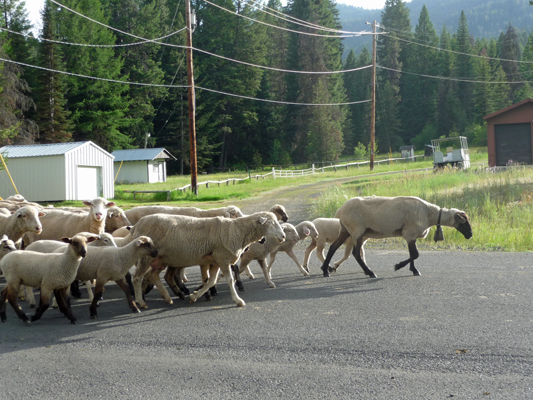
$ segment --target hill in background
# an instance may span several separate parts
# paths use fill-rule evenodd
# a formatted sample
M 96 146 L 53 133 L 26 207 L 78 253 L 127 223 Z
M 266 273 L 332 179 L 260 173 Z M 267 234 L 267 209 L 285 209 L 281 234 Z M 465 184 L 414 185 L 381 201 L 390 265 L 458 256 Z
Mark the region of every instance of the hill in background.
M 482 38 L 491 38 L 498 37 L 500 33 L 505 32 L 510 22 L 518 33 L 522 33 L 522 37 L 529 35 L 533 28 L 533 6 L 529 6 L 529 0 L 413 0 L 406 5 L 411 10 L 410 15 L 413 31 L 417 24 L 421 9 L 425 3 L 429 12 L 430 18 L 439 36 L 444 24 L 451 33 L 456 33 L 461 11 L 465 12 L 470 33 L 475 39 Z M 381 22 L 381 10 L 366 10 L 359 7 L 337 4 L 343 29 L 349 31 L 371 31 L 371 26 L 364 24 L 375 20 Z M 357 37 L 344 39 L 344 56 L 345 58 L 352 47 L 357 54 L 366 46 L 370 51 L 371 47 L 371 37 Z

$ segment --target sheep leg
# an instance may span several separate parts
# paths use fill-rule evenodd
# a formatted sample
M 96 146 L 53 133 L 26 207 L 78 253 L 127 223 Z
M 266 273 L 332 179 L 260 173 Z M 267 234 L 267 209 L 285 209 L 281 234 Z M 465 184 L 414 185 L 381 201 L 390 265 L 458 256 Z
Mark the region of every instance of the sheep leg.
M 18 316 L 23 322 L 27 324 L 30 322 L 27 316 L 22 309 L 18 303 L 18 290 L 10 289 L 8 285 L 1 291 L 1 301 L 2 303 L 0 309 L 0 319 L 2 323 L 6 322 L 7 318 L 6 317 L 6 304 L 8 300 L 9 302 Z
M 160 274 L 161 270 L 160 268 L 153 268 L 151 273 L 150 276 L 151 281 L 153 282 L 159 291 L 163 299 L 169 304 L 173 304 L 173 302 L 168 292 L 162 282 L 161 282 L 159 274 Z
M 60 312 L 64 314 L 66 317 L 66 313 L 67 313 L 65 304 L 62 301 L 61 295 L 59 290 L 55 290 L 53 291 L 56 307 L 58 307 Z
M 414 265 L 414 260 L 415 260 L 419 257 L 419 253 L 416 244 L 416 240 L 415 240 L 408 242 L 408 246 L 410 257 L 410 258 L 395 265 L 394 269 L 396 271 L 402 268 L 409 263 L 410 263 L 410 270 L 412 271 L 414 276 L 419 276 L 421 275 Z
M 140 313 L 140 311 L 136 305 L 129 287 L 127 283 L 124 278 L 115 281 L 119 287 L 123 290 L 126 295 L 128 305 L 133 312 L 134 313 Z
M 71 324 L 77 324 L 77 318 L 73 315 L 72 311 L 68 297 L 68 292 L 69 288 L 67 287 L 62 289 L 56 290 L 54 292 L 56 299 L 57 299 L 59 308 L 64 308 L 64 314 L 71 322 Z
M 249 261 L 247 262 L 242 260 L 238 270 L 239 272 L 239 279 L 241 273 L 244 272 L 248 275 L 249 279 L 255 279 L 255 277 L 251 271 L 248 266 L 249 265 Z
M 35 308 L 36 305 L 35 298 L 33 291 L 33 288 L 29 286 L 21 286 L 21 290 L 26 292 L 26 299 L 30 307 L 31 308 Z M 20 295 L 20 290 L 19 293 Z
M 240 278 L 240 274 L 238 266 L 234 264 L 232 264 L 231 267 L 231 269 L 234 275 L 235 283 L 237 287 L 240 292 L 244 292 L 244 287 Z M 215 287 L 216 286 L 212 287 L 215 288 Z
M 317 246 L 317 241 L 313 238 L 311 242 L 307 247 L 305 251 L 303 263 L 303 267 L 307 272 L 311 272 L 309 270 L 309 260 L 312 253 Z
M 176 296 L 182 300 L 185 298 L 183 292 L 180 287 L 178 282 L 181 280 L 181 271 L 176 268 L 168 266 L 165 273 L 164 278 L 168 285 Z
M 354 256 L 356 260 L 363 270 L 366 275 L 372 278 L 377 278 L 377 277 L 374 272 L 373 272 L 368 268 L 364 255 L 364 251 L 363 246 L 366 241 L 361 238 L 357 240 L 356 244 L 353 248 L 352 253 Z
M 274 284 L 270 278 L 267 264 L 265 260 L 264 259 L 262 260 L 257 260 L 257 261 L 261 267 L 264 274 L 265 280 L 268 286 L 272 288 L 276 288 L 275 284 Z
M 189 281 L 188 280 L 185 273 L 185 268 L 181 268 L 177 269 L 176 267 L 176 271 L 174 276 L 174 280 L 180 291 L 183 295 L 189 295 L 190 293 L 189 289 L 186 287 L 184 283 Z
M 334 263 L 334 272 L 336 272 L 338 268 L 343 262 L 347 260 L 352 252 L 354 247 L 353 242 L 351 239 L 347 239 L 345 248 L 345 252 L 343 258 Z M 361 251 L 364 253 L 363 246 Z M 364 259 L 364 254 L 363 256 L 363 261 Z
M 71 290 L 71 295 L 76 298 L 82 298 L 82 294 L 79 288 L 79 281 L 77 280 L 75 280 L 71 283 L 70 288 L 71 286 L 70 292 Z
M 329 249 L 326 257 L 321 268 L 323 272 L 323 277 L 328 277 L 330 276 L 329 272 L 333 269 L 328 265 L 336 251 L 346 240 L 350 235 L 348 231 L 341 225 L 341 230 L 339 236 L 331 245 Z M 319 255 L 317 251 L 317 256 Z
M 304 276 L 308 276 L 309 274 L 309 272 L 305 270 L 299 262 L 296 256 L 291 249 L 290 251 L 286 252 L 289 256 L 290 257 L 294 260 L 298 267 L 300 271 Z M 270 268 L 269 271 L 270 273 Z
M 36 321 L 41 318 L 44 313 L 49 307 L 50 298 L 52 293 L 50 290 L 44 290 L 42 286 L 41 288 L 41 292 L 40 303 L 36 310 L 35 314 L 30 318 L 32 322 Z
M 209 275 L 207 279 L 203 285 L 196 291 L 190 295 L 190 303 L 193 303 L 197 301 L 197 299 L 204 295 L 209 289 L 215 285 L 219 275 L 220 269 L 218 265 L 212 264 L 209 267 Z M 228 274 L 232 278 L 231 270 Z
M 90 314 L 90 318 L 92 319 L 96 319 L 98 318 L 97 313 L 98 302 L 100 299 L 103 292 L 105 282 L 99 281 L 97 278 L 97 281 L 95 285 L 93 298 L 91 302 L 91 304 L 89 308 Z
M 147 257 L 142 257 L 137 263 L 135 272 L 132 280 L 134 288 L 135 300 L 138 305 L 142 308 L 148 308 L 143 298 L 142 291 L 142 286 L 144 277 L 150 269 L 150 261 L 148 261 Z

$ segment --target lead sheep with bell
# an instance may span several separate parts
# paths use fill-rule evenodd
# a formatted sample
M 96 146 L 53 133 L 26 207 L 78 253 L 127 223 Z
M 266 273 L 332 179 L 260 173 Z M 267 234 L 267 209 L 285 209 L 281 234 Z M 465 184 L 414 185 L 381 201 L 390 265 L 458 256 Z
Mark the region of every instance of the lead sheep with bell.
M 395 270 L 399 270 L 409 263 L 412 275 L 421 275 L 414 265 L 414 261 L 420 256 L 415 242 L 419 238 L 426 238 L 431 226 L 437 226 L 434 241 L 443 240 L 441 225 L 455 228 L 467 239 L 472 238 L 472 230 L 468 216 L 465 212 L 454 208 L 450 209 L 443 208 L 416 197 L 383 197 L 371 196 L 369 197 L 357 197 L 347 200 L 337 211 L 335 217 L 340 220 L 341 228 L 339 236 L 331 246 L 322 267 L 323 274 L 326 278 L 333 269 L 328 266 L 336 250 L 351 236 L 355 245 L 352 253 L 367 276 L 375 278 L 376 276 L 367 266 L 365 259 L 363 246 L 368 239 L 381 239 L 391 237 L 402 237 L 407 241 L 410 258 L 395 265 Z

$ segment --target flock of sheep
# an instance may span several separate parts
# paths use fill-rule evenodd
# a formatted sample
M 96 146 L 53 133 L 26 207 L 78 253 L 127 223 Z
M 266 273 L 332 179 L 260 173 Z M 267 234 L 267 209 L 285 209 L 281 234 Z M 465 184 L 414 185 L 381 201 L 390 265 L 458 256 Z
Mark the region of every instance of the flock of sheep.
M 413 275 L 420 275 L 413 262 L 419 256 L 415 241 L 428 235 L 430 227 L 437 226 L 435 240 L 443 240 L 441 225 L 457 228 L 468 240 L 473 234 L 467 213 L 456 209 L 444 209 L 415 197 L 373 197 L 349 199 L 337 212 L 336 218 L 320 218 L 291 225 L 284 207 L 276 204 L 268 211 L 245 215 L 235 206 L 204 210 L 193 207 L 141 206 L 124 211 L 111 202 L 100 197 L 82 203 L 89 208 L 46 208 L 19 198 L 0 201 L 0 268 L 6 283 L 1 293 L 0 320 L 6 322 L 6 307 L 8 301 L 20 319 L 27 323 L 38 320 L 48 308 L 53 296 L 60 311 L 73 323 L 77 322 L 70 305 L 70 293 L 79 298 L 78 281 L 86 282 L 91 302 L 89 309 L 91 318 L 97 318 L 97 306 L 107 282 L 114 281 L 125 293 L 128 305 L 134 313 L 147 306 L 143 296 L 149 285 L 155 285 L 167 303 L 172 304 L 172 300 L 159 275 L 165 270 L 164 279 L 174 294 L 182 299 L 188 294 L 191 302 L 213 293 L 221 271 L 228 284 L 232 299 L 237 306 L 246 305 L 235 289 L 235 283 L 241 290 L 240 274 L 244 272 L 253 278 L 248 266 L 255 259 L 261 266 L 267 285 L 275 289 L 271 269 L 278 252 L 286 252 L 294 261 L 303 275 L 309 275 L 309 258 L 316 248 L 324 276 L 337 269 L 352 253 L 367 276 L 376 277 L 366 264 L 363 245 L 370 238 L 402 237 L 407 241 L 410 258 L 395 265 L 396 271 L 409 263 Z M 186 287 L 185 268 L 198 265 L 201 269 L 203 285 L 191 294 Z M 35 307 L 33 288 L 40 288 L 40 301 L 34 315 L 29 318 L 19 305 L 19 299 L 26 299 L 31 307 Z M 312 238 L 301 265 L 293 251 L 295 244 L 308 237 Z M 343 244 L 347 244 L 344 256 L 330 268 L 329 264 L 335 252 Z M 327 243 L 332 244 L 325 258 L 323 253 Z M 94 295 L 91 288 L 94 281 Z

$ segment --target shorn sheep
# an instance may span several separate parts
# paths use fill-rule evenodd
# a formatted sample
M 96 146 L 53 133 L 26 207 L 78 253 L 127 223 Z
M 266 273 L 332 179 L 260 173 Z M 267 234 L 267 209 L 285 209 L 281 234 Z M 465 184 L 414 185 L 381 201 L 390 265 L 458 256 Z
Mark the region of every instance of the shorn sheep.
M 230 206 L 205 210 L 194 207 L 182 207 L 160 206 L 138 206 L 124 212 L 131 224 L 135 224 L 144 216 L 162 213 L 162 214 L 177 215 L 182 215 L 200 218 L 207 217 L 215 217 L 219 216 L 229 218 L 238 218 L 243 216 L 242 210 L 235 206 Z
M 263 272 L 267 285 L 272 288 L 276 287 L 271 279 L 267 261 L 269 254 L 273 252 L 281 246 L 287 243 L 292 246 L 299 241 L 299 235 L 294 226 L 288 223 L 283 223 L 281 226 L 285 235 L 285 240 L 282 244 L 275 238 L 268 238 L 262 243 L 258 242 L 252 243 L 249 247 L 241 256 L 239 267 L 239 274 L 245 271 L 248 276 L 254 280 L 254 276 L 251 272 L 248 265 L 254 260 L 258 262 Z
M 467 239 L 472 238 L 472 228 L 467 214 L 463 211 L 454 208 L 446 209 L 430 203 L 417 197 L 373 197 L 357 197 L 347 200 L 337 211 L 335 216 L 340 219 L 341 227 L 339 238 L 331 245 L 322 267 L 323 274 L 326 278 L 331 270 L 329 263 L 338 247 L 345 242 L 348 237 L 352 237 L 355 244 L 353 254 L 366 275 L 375 279 L 376 275 L 368 267 L 365 260 L 363 246 L 368 239 L 381 239 L 389 237 L 402 237 L 407 241 L 410 258 L 395 265 L 395 270 L 399 270 L 409 263 L 411 272 L 416 276 L 421 275 L 414 265 L 414 261 L 420 256 L 416 244 L 417 239 L 426 237 L 431 227 L 436 225 L 435 241 L 443 239 L 441 225 L 455 228 Z
M 46 239 L 59 240 L 63 237 L 72 237 L 80 232 L 87 232 L 99 234 L 104 232 L 107 212 L 107 208 L 115 205 L 115 202 L 110 202 L 103 198 L 99 197 L 89 201 L 85 201 L 82 203 L 90 207 L 88 212 L 71 212 L 60 210 L 50 209 L 46 209 L 46 214 L 41 220 L 43 228 L 43 234 L 38 238 L 31 234 L 26 235 L 28 244 L 40 239 L 42 240 Z
M 173 302 L 159 279 L 159 270 L 169 267 L 165 275 L 165 279 L 174 292 L 179 296 L 180 291 L 174 280 L 174 274 L 177 269 L 198 265 L 211 265 L 209 281 L 197 292 L 190 296 L 190 301 L 194 302 L 215 284 L 219 270 L 223 272 L 229 286 L 232 298 L 237 306 L 244 306 L 245 302 L 236 293 L 231 265 L 235 264 L 246 247 L 264 237 L 274 237 L 280 243 L 285 240 L 285 235 L 274 214 L 270 212 L 260 212 L 247 216 L 233 219 L 220 217 L 204 218 L 196 218 L 184 216 L 157 214 L 144 217 L 131 229 L 132 237 L 146 236 L 151 237 L 159 252 L 158 257 L 152 260 L 144 257 L 139 261 L 133 279 L 135 290 L 136 301 L 143 308 L 148 308 L 142 297 L 141 285 L 144 276 L 152 266 L 151 279 L 168 303 Z
M 310 273 L 309 264 L 309 260 L 312 253 L 316 248 L 318 258 L 323 265 L 325 259 L 324 255 L 325 245 L 333 243 L 339 236 L 341 225 L 338 218 L 318 218 L 312 221 L 318 233 L 318 237 L 312 237 L 311 242 L 305 250 L 303 264 L 303 268 Z M 354 246 L 352 238 L 348 237 L 345 243 L 345 251 L 344 255 L 341 259 L 334 263 L 334 270 L 336 270 L 343 262 L 349 258 Z
M 24 206 L 12 212 L 12 215 L 4 214 L 0 214 L 0 234 L 4 234 L 8 236 L 8 238 L 14 241 L 15 243 L 21 239 L 25 233 L 31 233 L 39 236 L 42 232 L 42 223 L 39 217 L 44 217 L 46 214 L 31 206 Z
M 53 292 L 58 300 L 60 310 L 74 325 L 77 321 L 72 312 L 66 293 L 71 283 L 75 279 L 80 262 L 87 252 L 87 243 L 96 240 L 96 236 L 88 238 L 76 235 L 72 238 L 62 238 L 63 241 L 69 244 L 63 253 L 44 254 L 25 250 L 9 252 L 0 262 L 0 268 L 3 272 L 7 283 L 5 288 L 1 291 L 0 318 L 1 322 L 6 322 L 6 304 L 8 300 L 19 317 L 24 323 L 29 323 L 29 319 L 18 303 L 17 295 L 21 284 L 33 287 L 40 287 L 41 291 L 40 304 L 35 313 L 31 318 L 32 322 L 40 319 L 49 306 L 50 298 Z
M 107 215 L 105 225 L 105 232 L 111 233 L 115 231 L 120 228 L 132 225 L 122 209 L 116 206 L 113 206 L 107 209 Z

